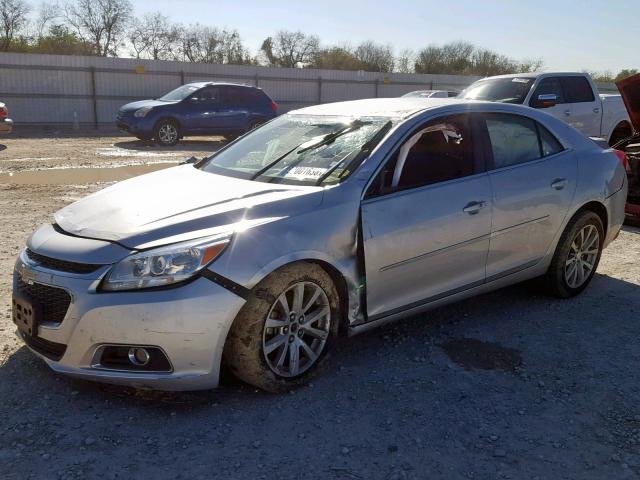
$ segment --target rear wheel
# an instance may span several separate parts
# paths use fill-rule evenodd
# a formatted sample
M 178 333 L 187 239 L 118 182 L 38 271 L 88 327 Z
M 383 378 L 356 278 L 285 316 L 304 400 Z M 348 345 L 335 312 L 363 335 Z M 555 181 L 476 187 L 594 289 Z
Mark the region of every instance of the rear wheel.
M 329 275 L 319 265 L 302 262 L 284 267 L 270 275 L 256 287 L 234 322 L 225 345 L 224 356 L 225 363 L 237 377 L 247 383 L 271 392 L 284 391 L 306 383 L 325 357 L 337 336 L 339 320 L 339 305 L 337 292 Z
M 621 123 L 615 128 L 611 136 L 609 143 L 611 147 L 615 146 L 619 142 L 628 138 L 632 135 L 632 131 L 631 126 L 625 123 Z
M 587 287 L 595 272 L 601 256 L 604 239 L 604 231 L 601 219 L 598 215 L 590 211 L 584 211 L 572 219 L 567 226 L 559 242 L 547 275 L 548 286 L 553 294 L 562 298 L 568 298 L 579 294 Z
M 176 145 L 180 137 L 180 131 L 178 126 L 176 122 L 172 120 L 161 120 L 156 126 L 154 134 L 154 137 L 157 143 L 162 146 L 172 146 Z

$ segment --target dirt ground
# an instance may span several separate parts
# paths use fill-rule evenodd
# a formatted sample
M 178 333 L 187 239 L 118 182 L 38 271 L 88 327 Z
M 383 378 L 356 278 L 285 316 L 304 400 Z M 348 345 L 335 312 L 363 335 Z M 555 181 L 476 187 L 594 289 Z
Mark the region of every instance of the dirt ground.
M 562 301 L 550 298 L 531 285 L 519 285 L 440 309 L 340 343 L 324 370 L 311 385 L 284 395 L 268 395 L 230 380 L 218 390 L 192 393 L 153 393 L 74 380 L 53 373 L 16 339 L 10 317 L 12 265 L 30 232 L 62 206 L 106 185 L 94 183 L 65 185 L 0 184 L 1 235 L 0 250 L 0 479 L 150 478 L 191 479 L 277 479 L 302 478 L 343 479 L 640 479 L 640 229 L 627 227 L 605 253 L 592 284 L 579 298 Z M 179 161 L 191 155 L 201 156 L 221 145 L 216 139 L 185 143 L 176 150 L 164 150 L 125 138 L 0 138 L 0 173 L 45 168 L 110 166 Z

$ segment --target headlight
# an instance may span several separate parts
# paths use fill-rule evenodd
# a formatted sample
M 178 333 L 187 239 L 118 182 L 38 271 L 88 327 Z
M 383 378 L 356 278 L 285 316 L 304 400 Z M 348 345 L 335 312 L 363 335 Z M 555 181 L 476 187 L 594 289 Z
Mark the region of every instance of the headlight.
M 134 116 L 139 118 L 144 117 L 152 110 L 152 107 L 142 107 L 134 112 Z
M 217 237 L 179 243 L 130 255 L 113 266 L 102 283 L 102 289 L 110 291 L 140 289 L 174 284 L 188 279 L 204 268 L 220 255 L 230 241 L 230 236 Z

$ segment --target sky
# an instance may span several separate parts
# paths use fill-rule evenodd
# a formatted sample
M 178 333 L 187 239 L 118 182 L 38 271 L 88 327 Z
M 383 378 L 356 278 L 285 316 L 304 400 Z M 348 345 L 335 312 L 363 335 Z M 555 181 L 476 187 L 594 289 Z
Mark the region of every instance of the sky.
M 263 39 L 279 30 L 298 30 L 319 36 L 323 44 L 357 44 L 366 39 L 392 45 L 396 53 L 405 48 L 418 50 L 429 44 L 443 44 L 451 41 L 464 40 L 517 59 L 543 58 L 546 70 L 611 71 L 615 73 L 624 68 L 640 68 L 640 0 L 513 0 L 457 0 L 453 1 L 401 0 L 380 2 L 357 0 L 294 1 L 290 0 L 132 0 L 137 15 L 159 11 L 176 23 L 196 23 L 238 30 L 246 46 L 256 54 Z

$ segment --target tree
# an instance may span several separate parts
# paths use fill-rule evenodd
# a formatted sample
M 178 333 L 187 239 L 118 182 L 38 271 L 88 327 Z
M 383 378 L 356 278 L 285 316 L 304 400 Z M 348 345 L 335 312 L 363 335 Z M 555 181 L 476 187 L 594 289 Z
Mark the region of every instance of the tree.
M 639 71 L 638 69 L 622 69 L 616 76 L 614 80 L 614 81 L 618 81 L 628 77 L 636 74 L 640 72 Z
M 392 72 L 394 65 L 394 57 L 392 47 L 389 45 L 379 45 L 371 41 L 365 41 L 355 49 L 354 54 L 361 64 L 362 65 L 360 69 L 368 71 L 379 72 Z
M 36 39 L 40 39 L 48 32 L 52 22 L 59 17 L 59 9 L 58 5 L 44 2 L 42 2 L 38 9 L 38 15 L 34 23 L 35 30 L 34 35 Z
M 230 30 L 208 27 L 197 24 L 183 29 L 182 33 L 178 55 L 178 59 L 186 60 L 191 62 L 225 64 L 250 64 L 254 63 L 250 57 L 247 50 L 243 45 L 239 33 L 235 30 Z
M 156 60 L 162 60 L 171 58 L 174 54 L 177 48 L 177 43 L 180 38 L 181 32 L 181 28 L 176 25 L 172 25 L 167 17 L 158 12 L 145 15 L 142 20 L 134 20 L 128 36 L 137 59 L 143 56 Z
M 28 15 L 31 9 L 28 3 L 23 0 L 0 0 L 0 26 L 2 37 L 0 37 L 0 49 L 4 51 L 8 51 L 17 35 L 28 23 Z
M 415 55 L 413 50 L 409 49 L 403 49 L 398 56 L 395 61 L 395 71 L 399 73 L 414 73 Z
M 54 54 L 75 55 L 95 55 L 94 45 L 81 39 L 65 25 L 57 24 L 49 27 L 48 33 L 41 36 L 29 47 L 28 51 L 34 53 Z
M 66 5 L 64 11 L 64 15 L 69 24 L 74 28 L 81 39 L 92 43 L 98 56 L 117 55 L 117 48 L 126 31 L 132 16 L 132 6 L 129 0 L 77 0 Z
M 313 62 L 319 50 L 319 38 L 314 35 L 307 35 L 299 31 L 295 32 L 282 30 L 276 33 L 275 37 L 269 37 L 262 42 L 261 50 L 267 62 L 270 66 L 274 66 L 294 68 L 300 66 L 305 66 Z
M 421 73 L 464 75 L 478 75 L 487 76 L 511 73 L 518 73 L 539 70 L 543 65 L 542 60 L 538 59 L 518 61 L 487 49 L 479 48 L 467 42 L 453 42 L 443 46 L 429 45 L 418 53 L 415 63 L 415 72 Z
M 309 68 L 344 70 L 361 70 L 361 63 L 355 56 L 348 46 L 338 47 L 340 46 L 334 46 L 328 48 L 320 49 L 315 55 L 313 59 L 308 65 Z

